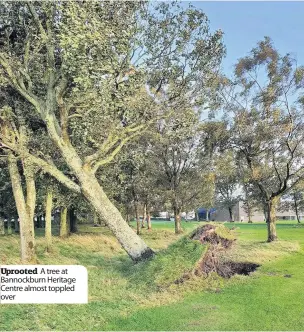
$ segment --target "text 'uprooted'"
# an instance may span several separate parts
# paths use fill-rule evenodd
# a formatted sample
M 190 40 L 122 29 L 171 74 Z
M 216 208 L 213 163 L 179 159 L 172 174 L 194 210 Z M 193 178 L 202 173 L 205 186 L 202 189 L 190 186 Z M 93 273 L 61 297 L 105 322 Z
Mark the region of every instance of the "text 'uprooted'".
M 87 271 L 85 267 L 76 265 L 68 266 L 52 266 L 48 265 L 20 266 L 0 266 L 0 304 L 18 303 L 87 303 L 88 297 L 88 282 Z

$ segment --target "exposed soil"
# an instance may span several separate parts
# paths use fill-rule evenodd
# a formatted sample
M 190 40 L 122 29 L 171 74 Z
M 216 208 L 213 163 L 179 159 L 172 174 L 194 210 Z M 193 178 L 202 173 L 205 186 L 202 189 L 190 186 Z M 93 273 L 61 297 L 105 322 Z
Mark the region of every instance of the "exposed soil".
M 252 272 L 254 272 L 260 265 L 254 263 L 240 262 L 224 262 L 226 263 L 221 263 L 217 268 L 217 273 L 221 276 L 225 278 L 229 278 L 234 275 L 237 274 L 244 275 L 248 275 Z
M 190 235 L 190 239 L 199 240 L 204 244 L 209 244 L 208 250 L 204 255 L 193 273 L 198 276 L 207 275 L 214 272 L 225 278 L 229 278 L 235 274 L 248 275 L 257 269 L 260 265 L 253 263 L 241 262 L 225 261 L 224 258 L 225 257 L 224 253 L 231 248 L 235 240 L 228 229 L 225 230 L 227 237 L 218 235 L 222 233 L 218 231 L 216 225 L 207 224 L 195 230 L 195 232 Z M 189 278 L 189 275 L 185 275 L 180 279 L 176 283 L 180 283 Z
M 200 240 L 202 244 L 208 243 L 214 246 L 222 245 L 221 246 L 226 249 L 230 248 L 235 240 L 233 237 L 229 238 L 224 237 L 219 235 L 217 232 L 217 226 L 210 224 L 208 224 L 198 228 L 190 235 L 190 239 L 196 240 Z M 230 234 L 230 230 L 226 229 L 227 233 Z

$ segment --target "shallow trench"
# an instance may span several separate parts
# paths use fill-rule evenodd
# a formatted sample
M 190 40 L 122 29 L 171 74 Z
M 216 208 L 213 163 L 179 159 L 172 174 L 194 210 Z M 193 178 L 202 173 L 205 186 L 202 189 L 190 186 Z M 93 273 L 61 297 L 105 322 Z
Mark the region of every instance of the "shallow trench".
M 225 262 L 218 264 L 216 272 L 221 276 L 225 278 L 229 278 L 234 275 L 237 274 L 244 275 L 248 276 L 250 273 L 255 271 L 260 265 L 253 263 L 241 262 L 237 262 L 227 261 L 229 262 Z

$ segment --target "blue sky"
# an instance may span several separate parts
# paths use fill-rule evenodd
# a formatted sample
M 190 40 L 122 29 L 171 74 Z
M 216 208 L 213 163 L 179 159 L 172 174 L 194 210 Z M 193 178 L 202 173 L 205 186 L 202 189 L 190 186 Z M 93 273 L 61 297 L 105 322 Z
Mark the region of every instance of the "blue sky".
M 296 56 L 299 65 L 304 65 L 304 2 L 294 2 L 290 1 L 282 2 L 262 2 L 258 1 L 254 2 L 224 2 L 216 1 L 212 2 L 206 1 L 192 1 L 191 3 L 196 7 L 202 9 L 207 15 L 210 21 L 211 30 L 221 29 L 224 33 L 224 41 L 227 48 L 227 56 L 223 63 L 223 67 L 226 74 L 232 73 L 232 69 L 238 58 L 245 56 L 256 44 L 260 40 L 265 36 L 271 37 L 276 48 L 282 53 L 291 53 Z

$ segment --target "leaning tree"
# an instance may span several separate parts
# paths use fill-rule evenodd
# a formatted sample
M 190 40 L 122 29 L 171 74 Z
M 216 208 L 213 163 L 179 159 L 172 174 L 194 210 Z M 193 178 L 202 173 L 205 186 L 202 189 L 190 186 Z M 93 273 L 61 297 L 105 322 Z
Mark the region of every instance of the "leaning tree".
M 11 156 L 11 161 L 22 158 L 47 172 L 71 190 L 84 196 L 98 215 L 104 221 L 133 260 L 138 260 L 152 256 L 153 252 L 131 229 L 106 194 L 95 175 L 100 168 L 113 160 L 125 145 L 135 137 L 143 134 L 146 129 L 166 113 L 165 103 L 173 103 L 182 93 L 184 101 L 192 101 L 191 92 L 198 91 L 207 83 L 211 70 L 218 61 L 222 49 L 220 32 L 210 33 L 206 16 L 201 12 L 190 7 L 184 10 L 173 4 L 160 3 L 155 5 L 145 2 L 64 2 L 60 1 L 36 2 L 15 2 L 3 1 L 1 5 L 0 23 L 1 31 L 0 73 L 2 86 L 8 86 L 24 99 L 24 107 L 22 111 L 43 122 L 45 139 L 57 150 L 72 174 L 67 176 L 50 153 L 40 153 L 26 148 L 21 141 L 16 140 L 6 133 L 11 130 L 11 123 L 7 122 L 1 136 L 1 145 Z M 161 91 L 167 91 L 167 98 L 161 98 Z

